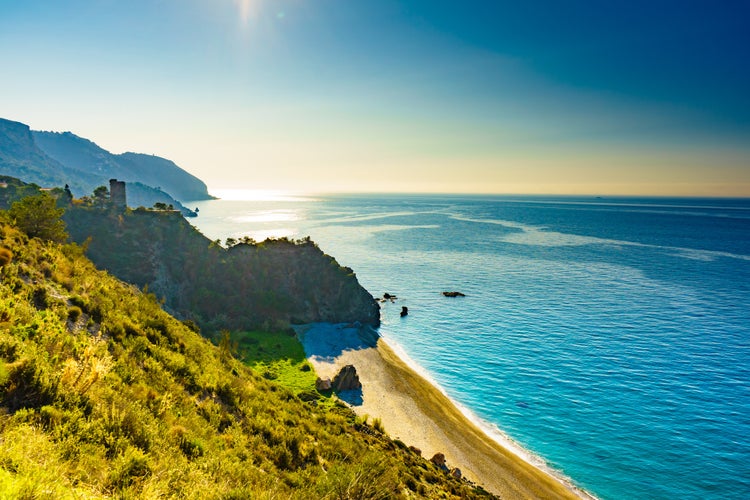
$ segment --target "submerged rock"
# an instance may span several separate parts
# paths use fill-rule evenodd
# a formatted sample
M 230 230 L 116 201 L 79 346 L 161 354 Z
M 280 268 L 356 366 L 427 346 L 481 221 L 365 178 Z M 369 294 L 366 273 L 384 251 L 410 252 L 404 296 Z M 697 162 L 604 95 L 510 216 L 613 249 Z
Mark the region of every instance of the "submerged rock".
M 357 374 L 356 369 L 353 365 L 345 365 L 333 379 L 332 385 L 333 389 L 337 391 L 356 390 L 362 387 Z
M 457 291 L 445 291 L 441 293 L 446 297 L 465 297 L 466 295 L 461 292 Z

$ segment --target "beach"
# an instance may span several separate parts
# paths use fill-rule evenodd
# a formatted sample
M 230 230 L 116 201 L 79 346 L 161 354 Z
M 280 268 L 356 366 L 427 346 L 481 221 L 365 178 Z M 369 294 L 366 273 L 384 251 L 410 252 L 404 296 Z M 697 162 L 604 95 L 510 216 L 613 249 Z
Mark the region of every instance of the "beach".
M 428 459 L 437 453 L 444 453 L 448 467 L 460 469 L 465 478 L 504 498 L 592 498 L 523 456 L 523 451 L 503 444 L 486 433 L 437 388 L 410 366 L 381 338 L 363 338 L 355 328 L 315 325 L 299 334 L 308 357 L 320 378 L 333 378 L 344 365 L 352 365 L 356 368 L 362 387 L 361 393 L 343 396 L 358 415 L 380 420 L 389 436 L 421 450 L 423 456 Z

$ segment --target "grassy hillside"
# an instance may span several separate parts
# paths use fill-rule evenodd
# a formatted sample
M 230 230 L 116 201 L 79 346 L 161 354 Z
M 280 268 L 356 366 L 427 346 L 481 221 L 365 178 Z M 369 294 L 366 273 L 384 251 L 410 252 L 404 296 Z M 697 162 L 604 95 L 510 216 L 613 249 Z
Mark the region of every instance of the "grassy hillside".
M 0 212 L 0 498 L 408 498 L 474 498 L 485 494 L 446 475 L 398 442 L 391 440 L 341 406 L 304 402 L 288 389 L 254 371 L 233 356 L 230 338 L 217 347 L 162 310 L 158 299 L 97 270 L 78 246 L 57 244 L 29 238 L 7 222 L 7 213 Z

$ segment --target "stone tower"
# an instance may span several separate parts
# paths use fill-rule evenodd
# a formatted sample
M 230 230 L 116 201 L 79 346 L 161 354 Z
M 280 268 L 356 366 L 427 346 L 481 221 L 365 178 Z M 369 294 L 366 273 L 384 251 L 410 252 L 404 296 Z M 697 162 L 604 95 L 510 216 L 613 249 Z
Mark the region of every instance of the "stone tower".
M 113 208 L 120 210 L 125 210 L 127 205 L 126 200 L 126 183 L 123 181 L 119 181 L 116 179 L 110 179 L 110 200 Z

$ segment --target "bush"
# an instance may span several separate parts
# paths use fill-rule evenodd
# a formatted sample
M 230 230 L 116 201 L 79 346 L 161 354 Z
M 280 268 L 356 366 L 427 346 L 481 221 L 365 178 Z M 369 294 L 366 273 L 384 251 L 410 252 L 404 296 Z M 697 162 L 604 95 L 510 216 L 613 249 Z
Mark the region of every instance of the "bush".
M 117 490 L 126 488 L 135 482 L 142 480 L 148 476 L 151 472 L 146 455 L 141 451 L 136 448 L 128 448 L 124 455 L 117 461 L 119 462 L 110 474 L 109 482 L 110 488 Z
M 0 247 L 0 268 L 1 268 L 8 264 L 12 261 L 13 254 L 12 253 L 9 249 L 2 247 Z
M 82 314 L 82 311 L 80 307 L 76 306 L 73 306 L 68 309 L 68 320 L 74 323 L 76 323 Z

